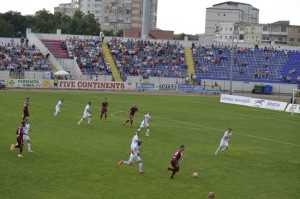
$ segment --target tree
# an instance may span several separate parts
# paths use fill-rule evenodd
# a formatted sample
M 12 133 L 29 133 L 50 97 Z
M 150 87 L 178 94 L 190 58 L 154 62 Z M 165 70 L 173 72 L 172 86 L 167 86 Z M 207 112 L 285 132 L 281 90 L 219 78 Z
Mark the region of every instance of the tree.
M 38 32 L 45 33 L 55 33 L 56 30 L 55 29 L 54 17 L 53 14 L 48 11 L 44 9 L 39 11 L 38 10 L 35 14 L 36 20 L 36 27 Z
M 3 37 L 13 37 L 15 34 L 14 26 L 2 18 L 0 16 L 0 36 Z
M 13 29 L 10 29 L 14 31 L 13 35 L 17 36 L 17 33 L 19 32 L 22 34 L 18 36 L 25 35 L 26 31 L 26 27 L 27 28 L 24 24 L 24 23 L 26 20 L 27 19 L 23 16 L 22 16 L 20 12 L 12 11 L 7 12 L 2 14 L 0 14 L 0 17 L 13 26 Z
M 104 35 L 107 36 L 114 36 L 114 31 L 112 30 L 103 30 Z
M 123 37 L 124 35 L 124 34 L 123 30 L 119 30 L 116 34 L 117 37 Z

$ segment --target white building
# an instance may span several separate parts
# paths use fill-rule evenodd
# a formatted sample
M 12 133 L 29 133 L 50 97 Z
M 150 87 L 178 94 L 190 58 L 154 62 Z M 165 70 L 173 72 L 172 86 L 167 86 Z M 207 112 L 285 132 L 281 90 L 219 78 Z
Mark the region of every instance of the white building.
M 255 24 L 259 23 L 259 10 L 251 5 L 243 3 L 229 1 L 222 3 L 213 5 L 213 7 L 206 8 L 205 34 L 206 39 L 211 41 L 215 40 L 216 34 L 219 30 L 220 25 L 225 24 L 225 25 L 232 24 L 232 29 L 234 23 L 243 22 L 248 23 Z

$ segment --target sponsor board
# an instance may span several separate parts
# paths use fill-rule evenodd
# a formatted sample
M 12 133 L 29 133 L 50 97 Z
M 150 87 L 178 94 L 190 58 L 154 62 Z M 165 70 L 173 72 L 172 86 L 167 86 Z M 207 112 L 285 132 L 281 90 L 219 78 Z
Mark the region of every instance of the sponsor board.
M 177 84 L 159 84 L 159 90 L 175 90 L 176 92 L 177 88 Z
M 136 83 L 136 88 L 139 90 L 157 90 L 159 89 L 159 85 L 158 84 L 150 83 Z
M 92 81 L 87 81 L 69 80 L 59 80 L 58 83 L 58 88 L 62 88 L 77 89 L 111 89 L 122 90 L 127 89 L 127 83 L 121 82 L 110 82 Z
M 50 88 L 50 82 L 49 80 L 45 80 L 29 79 L 8 79 L 6 83 L 7 87 L 12 88 Z
M 196 87 L 194 85 L 184 84 L 178 84 L 178 92 L 195 92 L 196 91 Z
M 283 102 L 270 100 L 254 98 L 252 98 L 251 101 L 251 106 L 256 107 L 268 109 L 282 111 L 284 111 L 287 105 L 287 102 Z
M 232 95 L 225 94 L 221 94 L 220 102 L 225 103 L 241 105 L 247 106 L 251 106 L 251 97 L 247 97 Z
M 287 105 L 287 102 L 274 101 L 272 100 L 262 99 L 247 97 L 233 95 L 221 94 L 220 102 L 225 103 L 241 105 L 253 107 L 275 110 L 280 111 L 284 111 Z
M 202 94 L 220 94 L 221 92 L 221 86 L 200 86 L 199 88 L 199 92 Z
M 300 113 L 300 105 L 298 104 L 288 104 L 287 109 L 286 107 L 285 112 L 287 112 Z

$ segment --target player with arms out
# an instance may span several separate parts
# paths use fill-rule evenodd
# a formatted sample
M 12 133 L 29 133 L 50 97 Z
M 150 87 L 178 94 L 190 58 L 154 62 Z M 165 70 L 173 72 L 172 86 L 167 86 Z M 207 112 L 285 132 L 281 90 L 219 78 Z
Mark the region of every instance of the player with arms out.
M 229 139 L 232 137 L 232 129 L 230 128 L 226 131 L 225 131 L 224 135 L 221 140 L 220 145 L 216 152 L 214 153 L 217 155 L 220 149 L 223 152 L 228 149 L 229 145 L 228 144 Z
M 143 141 L 139 140 L 131 146 L 131 152 L 129 160 L 127 161 L 120 160 L 118 164 L 120 165 L 124 164 L 128 165 L 132 165 L 134 161 L 139 163 L 139 172 L 140 174 L 144 174 L 145 173 L 142 168 L 143 167 L 143 163 L 139 155 L 139 150 L 141 146 L 142 142 Z
M 148 123 L 151 117 L 150 112 L 148 112 L 144 117 L 143 121 L 141 123 L 140 129 L 147 128 L 146 132 L 146 136 L 149 137 L 150 129 L 149 123 Z
M 170 171 L 172 171 L 172 174 L 170 178 L 173 179 L 177 171 L 178 173 L 179 171 L 179 160 L 185 159 L 184 155 L 183 157 L 183 152 L 185 147 L 186 146 L 182 145 L 180 147 L 175 153 L 172 159 L 171 160 L 172 169 L 171 167 L 167 167 L 167 172 Z
M 108 105 L 107 98 L 103 98 L 105 99 L 102 101 L 102 107 L 101 111 L 100 120 L 102 120 L 102 117 L 104 113 L 105 119 L 106 121 L 107 115 Z
M 64 101 L 63 97 L 59 102 L 58 100 L 58 104 L 57 102 L 55 109 L 55 112 L 53 113 L 54 117 L 58 115 L 60 112 L 60 108 L 62 105 Z
M 30 127 L 30 125 L 28 120 L 26 117 L 25 122 L 24 129 L 23 138 L 23 142 L 27 141 L 25 142 L 27 142 L 28 153 L 32 153 L 33 151 L 31 149 L 31 143 L 29 135 L 31 130 Z
M 23 108 L 23 117 L 22 115 L 23 121 L 24 121 L 26 117 L 29 117 L 29 105 L 30 107 L 29 101 L 29 97 L 27 97 L 24 103 Z
M 12 144 L 10 148 L 12 150 L 16 149 L 14 148 L 19 148 L 19 152 L 18 157 L 22 158 L 23 156 L 22 157 L 23 145 L 23 136 L 25 123 L 24 120 L 21 124 L 20 128 L 19 126 L 16 132 L 17 136 L 16 138 L 17 142 L 17 144 Z
M 88 126 L 92 126 L 90 124 L 90 122 L 92 118 L 90 110 L 91 105 L 91 101 L 90 103 L 89 101 L 85 108 L 83 115 L 83 116 L 77 124 L 78 128 L 80 124 L 80 123 L 87 118 L 88 118 L 88 123 L 87 121 Z
M 134 119 L 134 115 L 137 111 L 138 113 L 138 109 L 136 105 L 137 104 L 133 104 L 133 105 L 134 106 L 130 107 L 129 112 L 129 120 L 127 120 L 122 124 L 124 125 L 130 121 L 130 127 L 132 127 Z

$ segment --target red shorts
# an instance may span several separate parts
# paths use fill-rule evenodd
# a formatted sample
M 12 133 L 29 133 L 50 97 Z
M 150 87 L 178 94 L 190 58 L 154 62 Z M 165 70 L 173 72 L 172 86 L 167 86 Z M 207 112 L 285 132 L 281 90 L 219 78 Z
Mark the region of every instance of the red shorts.
M 171 160 L 171 164 L 174 169 L 174 171 L 179 172 L 179 164 L 177 160 L 173 159 Z

